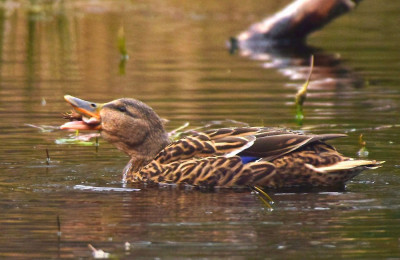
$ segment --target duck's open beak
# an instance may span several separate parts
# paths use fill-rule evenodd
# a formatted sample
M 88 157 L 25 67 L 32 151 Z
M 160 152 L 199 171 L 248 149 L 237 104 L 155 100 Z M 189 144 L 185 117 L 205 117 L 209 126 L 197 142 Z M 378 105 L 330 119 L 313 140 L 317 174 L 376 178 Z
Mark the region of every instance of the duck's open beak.
M 64 98 L 74 109 L 76 112 L 82 116 L 81 120 L 72 121 L 64 124 L 60 127 L 61 129 L 82 130 L 101 130 L 101 124 L 100 111 L 103 105 L 95 103 L 86 101 L 69 95 L 65 95 Z

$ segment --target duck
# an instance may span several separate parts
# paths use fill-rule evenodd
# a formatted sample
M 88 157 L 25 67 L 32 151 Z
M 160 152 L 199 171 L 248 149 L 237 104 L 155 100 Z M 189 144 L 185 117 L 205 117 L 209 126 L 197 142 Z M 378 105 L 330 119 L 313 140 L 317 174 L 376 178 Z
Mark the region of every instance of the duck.
M 239 127 L 214 129 L 203 131 L 188 131 L 182 138 L 172 141 L 164 127 L 165 122 L 150 106 L 136 99 L 130 98 L 120 98 L 104 104 L 86 101 L 66 94 L 64 100 L 72 106 L 74 112 L 65 116 L 70 120 L 59 127 L 68 130 L 85 130 L 100 131 L 101 137 L 129 156 L 130 160 L 123 171 L 124 182 L 130 183 L 159 184 L 172 184 L 211 189 L 224 188 L 257 187 L 264 189 L 289 189 L 343 187 L 346 183 L 364 170 L 379 168 L 385 162 L 376 160 L 354 159 L 343 155 L 327 142 L 328 140 L 345 137 L 345 134 L 311 134 L 277 127 Z

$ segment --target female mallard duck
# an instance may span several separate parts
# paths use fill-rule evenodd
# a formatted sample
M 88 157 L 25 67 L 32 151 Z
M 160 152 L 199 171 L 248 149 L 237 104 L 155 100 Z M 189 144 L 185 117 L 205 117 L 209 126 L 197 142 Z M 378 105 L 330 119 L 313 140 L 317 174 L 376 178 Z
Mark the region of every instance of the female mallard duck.
M 60 129 L 100 130 L 102 137 L 130 156 L 130 161 L 124 170 L 126 181 L 131 182 L 188 184 L 194 186 L 211 188 L 220 187 L 258 186 L 266 188 L 283 188 L 324 187 L 341 186 L 363 170 L 379 167 L 383 162 L 367 160 L 355 160 L 341 155 L 332 146 L 325 143 L 326 140 L 346 136 L 341 134 L 308 135 L 276 128 L 259 128 L 253 127 L 225 128 L 201 132 L 195 132 L 177 141 L 171 142 L 160 118 L 149 106 L 137 100 L 126 98 L 119 99 L 103 104 L 97 104 L 66 95 L 65 100 L 72 105 L 77 114 L 69 118 L 74 120 L 64 124 Z

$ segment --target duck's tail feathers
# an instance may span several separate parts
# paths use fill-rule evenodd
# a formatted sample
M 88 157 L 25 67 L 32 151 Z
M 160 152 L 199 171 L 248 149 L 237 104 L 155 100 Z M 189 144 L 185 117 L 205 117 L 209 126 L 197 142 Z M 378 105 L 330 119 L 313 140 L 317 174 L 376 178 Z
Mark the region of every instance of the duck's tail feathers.
M 323 173 L 328 173 L 339 172 L 339 171 L 355 169 L 359 167 L 365 168 L 368 169 L 375 169 L 381 167 L 382 165 L 385 161 L 365 160 L 344 160 L 346 161 L 341 161 L 336 163 L 332 165 L 320 167 L 316 167 L 310 164 L 306 164 L 307 167 L 318 172 Z

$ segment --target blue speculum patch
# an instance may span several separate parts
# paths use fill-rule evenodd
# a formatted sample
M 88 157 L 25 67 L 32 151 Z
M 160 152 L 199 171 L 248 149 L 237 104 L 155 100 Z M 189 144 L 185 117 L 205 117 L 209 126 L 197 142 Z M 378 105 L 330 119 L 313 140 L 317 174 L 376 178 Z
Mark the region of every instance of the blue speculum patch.
M 261 158 L 250 156 L 240 156 L 241 159 L 244 165 L 245 164 L 251 162 L 257 161 L 257 160 Z

